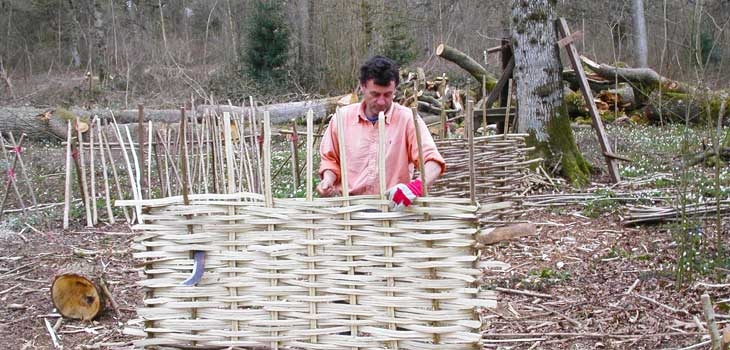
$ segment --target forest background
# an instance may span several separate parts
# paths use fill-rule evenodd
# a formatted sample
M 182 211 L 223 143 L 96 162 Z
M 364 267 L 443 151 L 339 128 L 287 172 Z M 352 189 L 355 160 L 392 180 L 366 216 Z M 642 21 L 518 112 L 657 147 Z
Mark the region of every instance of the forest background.
M 467 74 L 434 54 L 440 42 L 457 48 L 484 64 L 491 73 L 499 76 L 501 67 L 498 55 L 486 55 L 487 48 L 499 45 L 502 38 L 509 35 L 511 1 L 443 0 L 355 1 L 319 0 L 272 1 L 190 0 L 171 1 L 59 0 L 1 0 L 0 6 L 0 103 L 7 105 L 59 106 L 88 105 L 126 107 L 144 103 L 152 108 L 177 107 L 192 97 L 197 100 L 213 99 L 238 103 L 252 96 L 264 102 L 278 102 L 351 92 L 356 86 L 357 69 L 366 58 L 374 54 L 384 54 L 409 67 L 423 67 L 428 76 L 446 74 L 457 84 L 466 82 Z M 644 2 L 644 16 L 647 29 L 648 65 L 661 75 L 677 80 L 698 83 L 698 61 L 702 60 L 702 85 L 711 89 L 722 88 L 730 73 L 725 57 L 730 53 L 730 31 L 726 30 L 730 16 L 730 0 L 653 0 Z M 622 66 L 636 66 L 631 0 L 597 2 L 557 1 L 558 15 L 566 18 L 572 29 L 584 32 L 577 44 L 579 52 L 599 62 Z

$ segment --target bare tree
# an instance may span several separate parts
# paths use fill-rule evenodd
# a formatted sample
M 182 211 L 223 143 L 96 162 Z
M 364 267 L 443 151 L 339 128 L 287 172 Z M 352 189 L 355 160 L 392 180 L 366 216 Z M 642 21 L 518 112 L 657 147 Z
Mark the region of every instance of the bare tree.
M 641 67 L 643 68 L 648 67 L 648 51 L 647 38 L 646 23 L 644 13 L 644 5 L 643 0 L 632 0 L 632 8 L 633 30 L 634 45 L 636 62 L 635 63 L 637 67 Z
M 562 174 L 573 183 L 582 184 L 587 181 L 589 166 L 577 148 L 566 109 L 564 105 L 561 74 L 562 70 L 558 50 L 555 24 L 556 14 L 552 0 L 534 0 L 530 1 L 512 0 L 512 40 L 515 62 L 515 76 L 516 98 L 519 103 L 518 131 L 531 134 L 535 144 L 548 162 L 561 164 Z

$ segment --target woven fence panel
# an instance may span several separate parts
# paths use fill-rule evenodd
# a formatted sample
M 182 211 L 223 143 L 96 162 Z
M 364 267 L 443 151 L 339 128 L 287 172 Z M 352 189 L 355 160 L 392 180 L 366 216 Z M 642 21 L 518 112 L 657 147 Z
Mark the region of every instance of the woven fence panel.
M 269 208 L 259 194 L 240 193 L 231 195 L 190 195 L 190 205 L 183 205 L 180 197 L 117 203 L 123 205 L 142 204 L 144 221 L 135 228 L 142 231 L 135 241 L 135 258 L 146 260 L 145 279 L 140 282 L 149 292 L 138 313 L 145 321 L 146 338 L 139 340 L 137 346 L 160 345 L 174 347 L 242 347 L 294 349 L 471 349 L 478 348 L 480 323 L 474 307 L 495 307 L 494 295 L 479 291 L 476 282 L 482 272 L 475 267 L 478 259 L 473 249 L 477 208 L 466 198 L 431 197 L 420 199 L 405 212 L 382 211 L 385 202 L 373 196 L 308 200 L 300 199 L 275 199 Z M 197 286 L 182 286 L 181 282 L 190 275 L 193 263 L 191 251 L 205 251 L 205 273 Z
M 516 197 L 520 195 L 527 188 L 525 180 L 530 164 L 540 160 L 526 160 L 526 154 L 532 149 L 525 146 L 525 140 L 526 134 L 507 134 L 478 137 L 474 138 L 475 190 L 476 197 L 480 204 L 485 204 L 516 201 Z M 428 194 L 436 196 L 449 197 L 469 197 L 469 151 L 467 139 L 455 139 L 437 140 L 437 147 L 445 159 L 447 166 L 446 172 L 435 182 Z M 483 223 L 492 223 L 512 219 L 521 214 L 521 209 L 516 202 L 506 208 L 485 213 L 479 217 Z

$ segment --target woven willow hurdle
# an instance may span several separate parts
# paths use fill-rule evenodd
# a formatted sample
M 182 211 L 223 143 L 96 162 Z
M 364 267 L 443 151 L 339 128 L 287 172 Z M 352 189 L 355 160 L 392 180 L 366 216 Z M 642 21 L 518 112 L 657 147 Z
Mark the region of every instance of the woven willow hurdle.
M 234 347 L 238 348 L 307 349 L 479 349 L 481 323 L 474 308 L 497 306 L 492 291 L 480 291 L 476 283 L 481 274 L 474 249 L 479 207 L 472 198 L 427 197 L 418 199 L 406 211 L 391 212 L 384 196 L 346 196 L 335 198 L 314 198 L 309 190 L 305 199 L 276 199 L 271 196 L 270 154 L 264 155 L 264 194 L 244 192 L 225 194 L 196 194 L 165 198 L 118 201 L 117 205 L 135 206 L 141 223 L 134 227 L 143 232 L 135 240 L 135 258 L 145 260 L 146 279 L 140 282 L 149 292 L 138 313 L 145 321 L 144 338 L 135 343 L 141 347 L 156 345 L 184 348 Z M 205 251 L 205 271 L 201 281 L 195 286 L 180 285 L 193 269 L 192 251 Z M 384 125 L 380 123 L 380 192 L 384 194 Z M 308 118 L 308 184 L 312 184 L 312 114 Z M 270 128 L 265 115 L 264 153 L 270 151 Z
M 490 224 L 496 224 L 515 218 L 521 214 L 521 210 L 514 202 L 519 194 L 525 190 L 525 180 L 529 165 L 542 160 L 538 159 L 526 160 L 526 154 L 533 149 L 526 147 L 525 138 L 528 134 L 509 134 L 474 137 L 475 193 L 478 200 L 483 205 L 493 203 L 513 203 L 501 209 L 480 214 L 480 222 Z M 431 195 L 446 197 L 469 197 L 468 146 L 468 139 L 447 139 L 437 141 L 437 147 L 445 159 L 448 166 L 445 173 L 432 186 Z
M 473 246 L 475 210 L 469 199 L 423 198 L 406 212 L 382 212 L 384 201 L 372 196 L 329 199 L 276 199 L 269 208 L 260 194 L 240 193 L 231 195 L 190 195 L 190 205 L 184 205 L 181 197 L 146 200 L 143 206 L 149 211 L 138 228 L 145 232 L 137 238 L 135 258 L 150 260 L 145 269 L 148 278 L 140 283 L 151 292 L 138 314 L 148 322 L 145 330 L 149 336 L 136 345 L 201 346 L 225 346 L 316 349 L 368 349 L 381 348 L 418 349 L 472 349 L 480 340 L 480 324 L 473 311 L 476 306 L 494 307 L 494 296 L 478 290 L 475 282 L 482 272 L 474 267 L 477 259 Z M 206 269 L 202 281 L 194 288 L 179 285 L 191 270 L 190 250 L 206 250 Z M 187 225 L 192 225 L 193 234 L 187 234 Z

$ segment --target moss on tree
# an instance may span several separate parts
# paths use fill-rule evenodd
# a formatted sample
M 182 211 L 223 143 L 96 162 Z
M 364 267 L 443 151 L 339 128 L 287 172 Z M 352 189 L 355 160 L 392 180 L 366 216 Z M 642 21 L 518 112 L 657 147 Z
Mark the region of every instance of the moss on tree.
M 567 114 L 565 107 L 558 107 L 555 115 L 552 117 L 547 126 L 547 130 L 549 137 L 547 141 L 539 143 L 533 135 L 527 138 L 527 144 L 535 147 L 535 156 L 543 157 L 548 165 L 553 165 L 559 163 L 561 164 L 561 175 L 566 178 L 569 182 L 575 186 L 585 186 L 588 182 L 588 177 L 591 170 L 591 166 L 585 159 L 578 149 L 570 124 L 570 120 Z

